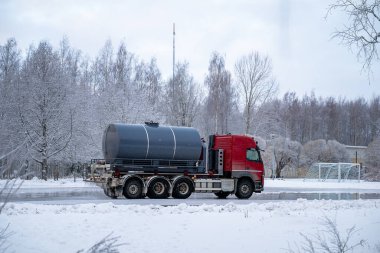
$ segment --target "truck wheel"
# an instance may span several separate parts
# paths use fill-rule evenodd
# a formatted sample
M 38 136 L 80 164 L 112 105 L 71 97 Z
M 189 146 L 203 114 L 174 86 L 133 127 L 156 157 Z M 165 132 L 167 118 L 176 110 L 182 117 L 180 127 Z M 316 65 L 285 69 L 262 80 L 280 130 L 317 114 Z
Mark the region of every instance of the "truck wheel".
M 130 179 L 132 180 L 128 180 L 124 186 L 123 193 L 124 196 L 129 199 L 137 199 L 142 198 L 142 189 L 143 187 L 141 181 L 137 179 Z
M 231 193 L 229 192 L 225 192 L 222 191 L 218 192 L 213 193 L 220 199 L 226 199 L 228 195 L 229 196 Z
M 254 189 L 254 186 L 250 179 L 242 178 L 244 179 L 239 180 L 237 185 L 237 189 L 235 195 L 240 199 L 247 199 L 251 197 L 253 193 Z
M 181 199 L 185 199 L 189 197 L 192 193 L 193 189 L 193 185 L 191 181 L 190 180 L 185 178 L 180 178 L 182 179 L 178 179 L 174 185 L 172 195 L 173 198 Z
M 160 199 L 169 197 L 169 187 L 168 183 L 165 179 L 161 178 L 155 178 L 157 179 L 153 179 L 148 188 L 147 195 L 149 198 L 156 199 Z

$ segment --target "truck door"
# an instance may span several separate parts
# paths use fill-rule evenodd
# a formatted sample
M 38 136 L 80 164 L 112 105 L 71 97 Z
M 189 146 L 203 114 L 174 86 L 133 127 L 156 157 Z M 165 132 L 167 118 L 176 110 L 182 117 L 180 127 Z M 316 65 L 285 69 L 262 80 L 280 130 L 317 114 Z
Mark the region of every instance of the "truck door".
M 253 148 L 248 148 L 246 151 L 246 169 L 250 170 L 253 172 L 258 172 L 262 173 L 263 171 L 263 164 L 260 153 L 257 149 Z M 260 178 L 261 178 L 261 175 L 256 175 Z

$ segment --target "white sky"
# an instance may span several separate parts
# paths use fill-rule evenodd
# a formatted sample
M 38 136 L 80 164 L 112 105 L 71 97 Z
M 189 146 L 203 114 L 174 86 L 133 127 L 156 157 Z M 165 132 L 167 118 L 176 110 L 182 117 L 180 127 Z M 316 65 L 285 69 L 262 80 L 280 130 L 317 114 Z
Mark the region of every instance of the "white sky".
M 72 46 L 94 58 L 107 40 L 111 39 L 115 49 L 123 39 L 129 51 L 146 60 L 155 57 L 165 80 L 172 74 L 172 23 L 176 22 L 176 60 L 189 62 L 190 70 L 197 82 L 202 83 L 206 74 L 211 53 L 216 50 L 226 57 L 227 68 L 233 73 L 235 61 L 240 57 L 254 50 L 269 55 L 273 62 L 274 72 L 280 86 L 280 97 L 287 91 L 295 91 L 299 96 L 314 91 L 317 96 L 329 96 L 353 98 L 360 96 L 367 98 L 380 94 L 380 62 L 373 66 L 373 77 L 370 85 L 365 73 L 361 73 L 361 63 L 357 62 L 355 54 L 329 37 L 335 28 L 346 22 L 345 17 L 337 13 L 326 21 L 324 17 L 330 1 L 310 0 L 272 0 L 268 1 L 238 0 L 191 1 L 127 0 L 81 0 L 45 0 L 0 0 L 0 43 L 4 44 L 8 38 L 15 37 L 21 49 L 25 52 L 31 42 L 37 44 L 41 40 L 48 40 L 56 47 L 65 34 L 68 37 Z

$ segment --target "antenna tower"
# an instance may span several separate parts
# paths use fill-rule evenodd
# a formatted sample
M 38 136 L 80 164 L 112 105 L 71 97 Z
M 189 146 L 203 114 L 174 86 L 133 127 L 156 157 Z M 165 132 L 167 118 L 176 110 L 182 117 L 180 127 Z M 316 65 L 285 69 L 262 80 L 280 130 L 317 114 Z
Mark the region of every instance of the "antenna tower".
M 174 87 L 175 70 L 175 23 L 173 23 L 173 73 L 172 84 L 172 88 L 173 98 L 174 96 L 174 89 L 175 85 Z

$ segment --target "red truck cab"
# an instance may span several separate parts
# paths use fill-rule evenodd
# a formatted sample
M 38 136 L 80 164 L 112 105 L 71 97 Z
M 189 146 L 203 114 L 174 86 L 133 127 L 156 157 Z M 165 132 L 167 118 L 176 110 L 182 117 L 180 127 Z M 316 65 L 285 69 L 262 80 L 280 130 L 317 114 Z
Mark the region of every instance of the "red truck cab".
M 212 149 L 215 150 L 223 149 L 223 177 L 228 178 L 232 178 L 240 180 L 245 179 L 251 181 L 254 185 L 254 192 L 260 192 L 263 190 L 264 182 L 264 169 L 263 162 L 261 158 L 260 150 L 256 142 L 252 136 L 244 135 L 214 135 L 212 143 Z

